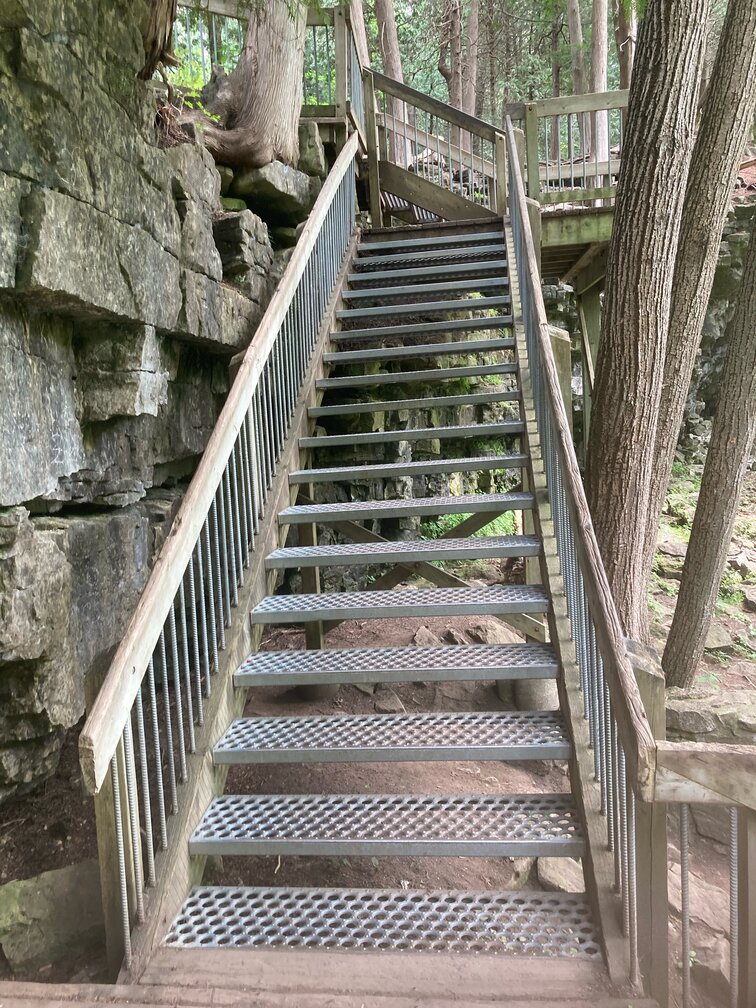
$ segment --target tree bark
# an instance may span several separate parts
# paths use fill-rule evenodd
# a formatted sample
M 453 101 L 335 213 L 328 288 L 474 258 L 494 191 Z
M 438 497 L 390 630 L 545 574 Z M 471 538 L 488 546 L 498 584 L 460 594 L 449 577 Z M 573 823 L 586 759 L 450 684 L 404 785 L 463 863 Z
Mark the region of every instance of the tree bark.
M 655 467 L 652 475 L 645 552 L 646 562 L 650 568 L 656 545 L 657 519 L 662 510 L 717 263 L 721 236 L 740 162 L 756 108 L 756 4 L 751 0 L 730 0 L 702 110 L 701 124 L 696 139 L 682 218 L 679 244 L 675 264 L 663 389 L 655 441 Z
M 655 465 L 654 446 L 668 330 L 673 269 L 680 228 L 680 219 L 692 151 L 709 0 L 650 0 L 639 34 L 636 70 L 632 82 L 623 157 L 608 264 L 602 334 L 595 376 L 593 418 L 589 437 L 587 490 L 598 541 L 626 635 L 645 643 L 649 638 L 646 593 L 648 573 L 643 554 L 643 530 L 647 523 L 651 473 Z
M 256 4 L 250 15 L 244 46 L 236 68 L 223 82 L 207 111 L 220 118 L 220 127 L 204 118 L 202 124 L 205 144 L 218 163 L 234 166 L 260 167 L 276 159 L 295 166 L 299 157 L 298 128 L 302 102 L 304 49 L 306 26 L 306 5 L 298 3 L 290 7 L 286 0 L 270 0 L 265 4 Z
M 471 115 L 475 115 L 477 98 L 477 87 L 479 52 L 479 0 L 470 0 L 470 4 L 466 28 L 465 57 L 462 67 L 462 100 L 461 109 Z
M 613 0 L 613 13 L 615 38 L 619 67 L 619 89 L 628 89 L 630 85 L 634 59 L 638 26 L 636 5 L 634 0 Z
M 393 0 L 375 0 L 375 11 L 378 28 L 379 43 L 383 66 L 383 70 L 386 75 L 401 83 L 404 82 L 394 6 Z
M 607 91 L 608 65 L 608 13 L 607 0 L 593 0 L 591 80 L 591 89 L 595 94 Z M 592 115 L 592 128 L 593 156 L 600 162 L 608 160 L 609 145 L 608 114 L 603 111 Z M 598 177 L 595 185 L 600 186 L 604 183 Z
M 567 19 L 570 42 L 571 64 L 573 91 L 575 95 L 584 94 L 586 90 L 586 79 L 584 53 L 584 44 L 579 0 L 566 0 Z M 578 126 L 581 140 L 581 150 L 587 153 L 590 148 L 590 118 L 584 113 L 579 116 Z
M 751 236 L 735 312 L 728 330 L 728 342 L 718 401 L 692 529 L 682 573 L 676 608 L 662 660 L 668 686 L 691 686 L 702 656 L 725 564 L 737 512 L 738 501 L 748 469 L 756 428 L 756 325 L 753 314 L 756 303 L 756 224 L 752 223 Z
M 461 108 L 462 94 L 462 15 L 461 0 L 446 0 L 440 37 L 440 51 L 438 65 L 438 69 L 446 81 L 447 85 L 449 104 L 457 108 Z

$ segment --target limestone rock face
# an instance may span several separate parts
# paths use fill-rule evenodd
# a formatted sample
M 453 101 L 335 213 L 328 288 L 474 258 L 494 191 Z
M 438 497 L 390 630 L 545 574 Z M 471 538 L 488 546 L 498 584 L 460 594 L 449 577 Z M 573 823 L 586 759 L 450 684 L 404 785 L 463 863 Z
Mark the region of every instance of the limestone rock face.
M 318 125 L 315 121 L 304 120 L 299 123 L 299 158 L 298 169 L 308 175 L 326 178 L 328 167 Z
M 284 225 L 297 224 L 307 216 L 314 200 L 308 175 L 278 161 L 274 161 L 260 168 L 246 169 L 236 174 L 232 186 L 232 193 L 237 196 L 243 196 L 249 206 L 257 212 L 266 221 Z
M 272 291 L 271 267 L 273 262 L 273 254 L 267 226 L 260 218 L 248 209 L 235 213 L 226 213 L 214 220 L 214 239 L 222 260 L 224 277 L 236 286 L 247 297 L 258 304 L 266 303 Z

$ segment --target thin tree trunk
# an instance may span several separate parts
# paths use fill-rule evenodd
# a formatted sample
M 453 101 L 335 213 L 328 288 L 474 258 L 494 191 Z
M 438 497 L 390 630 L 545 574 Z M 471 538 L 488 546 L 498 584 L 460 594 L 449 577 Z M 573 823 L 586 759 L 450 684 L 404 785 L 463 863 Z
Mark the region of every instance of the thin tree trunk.
M 691 685 L 703 653 L 736 517 L 738 501 L 748 469 L 756 428 L 756 336 L 754 316 L 756 301 L 756 224 L 752 224 L 751 236 L 735 312 L 728 330 L 728 342 L 718 401 L 692 529 L 682 573 L 676 608 L 662 660 L 668 685 L 686 687 Z
M 655 465 L 654 446 L 668 330 L 674 259 L 678 242 L 681 213 L 692 151 L 709 0 L 650 0 L 639 34 L 636 68 L 632 83 L 622 171 L 618 188 L 614 224 L 609 253 L 603 323 L 594 387 L 594 407 L 588 447 L 588 494 L 597 538 L 626 634 L 643 642 L 649 638 L 646 593 L 648 573 L 642 551 L 643 533 L 647 521 L 651 474 Z
M 462 94 L 461 109 L 471 115 L 475 115 L 477 99 L 478 69 L 479 59 L 479 0 L 470 0 L 470 4 L 466 26 L 466 37 L 464 47 L 464 56 L 461 67 L 462 83 Z M 464 132 L 464 148 L 471 152 L 473 139 L 470 133 Z
M 655 441 L 655 461 L 649 501 L 649 521 L 645 543 L 645 561 L 650 568 L 655 550 L 657 519 L 663 506 L 717 263 L 721 236 L 740 162 L 756 108 L 756 4 L 751 0 L 730 0 L 703 106 L 701 122 L 696 140 L 682 217 L 679 244 L 675 264 L 663 389 Z
M 461 0 L 446 0 L 440 37 L 438 69 L 447 83 L 448 97 L 449 104 L 457 108 L 461 108 L 462 98 L 462 11 Z M 458 127 L 451 127 L 451 144 L 460 145 L 460 131 Z
M 577 95 L 586 93 L 586 81 L 581 14 L 579 0 L 566 0 L 567 19 L 570 42 L 572 81 L 574 94 Z M 590 147 L 590 118 L 585 114 L 580 114 L 578 124 L 581 140 L 581 150 L 586 153 Z
M 551 38 L 552 97 L 559 97 L 561 88 L 561 68 L 559 58 L 559 37 L 561 25 L 561 15 L 557 15 L 552 23 Z M 551 118 L 550 131 L 550 143 L 548 157 L 555 162 L 560 159 L 560 142 L 559 117 L 555 116 Z
M 613 0 L 613 7 L 614 27 L 619 69 L 619 83 L 620 89 L 629 89 L 634 61 L 638 24 L 635 0 Z
M 302 103 L 304 50 L 306 26 L 306 5 L 297 3 L 290 8 L 286 0 L 270 0 L 265 4 L 255 5 L 250 16 L 244 46 L 236 68 L 224 81 L 208 109 L 211 114 L 220 117 L 222 128 L 205 119 L 202 124 L 205 145 L 217 161 L 225 165 L 258 167 L 275 160 L 296 165 L 299 156 L 298 127 Z
M 608 13 L 607 0 L 593 0 L 592 40 L 591 89 L 595 94 L 607 91 L 608 63 Z M 596 162 L 608 161 L 609 143 L 608 118 L 607 112 L 596 112 L 592 117 L 592 129 L 593 155 Z M 597 175 L 595 182 L 596 186 L 603 185 L 602 176 Z
M 400 83 L 404 81 L 393 0 L 375 0 L 375 7 L 379 44 L 384 73 Z M 395 132 L 391 143 L 390 158 L 403 167 L 408 167 L 412 160 L 412 151 L 411 142 L 402 140 Z M 407 118 L 407 110 L 403 101 L 393 96 L 386 96 L 386 110 L 394 119 L 395 123 L 404 122 Z

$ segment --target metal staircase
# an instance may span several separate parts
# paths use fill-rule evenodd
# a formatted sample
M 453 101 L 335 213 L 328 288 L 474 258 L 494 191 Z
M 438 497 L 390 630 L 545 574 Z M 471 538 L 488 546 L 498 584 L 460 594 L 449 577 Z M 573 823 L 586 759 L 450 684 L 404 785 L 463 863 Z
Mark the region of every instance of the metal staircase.
M 568 760 L 572 754 L 569 733 L 558 711 L 500 711 L 245 717 L 234 721 L 214 748 L 215 764 L 369 762 L 375 764 L 370 794 L 226 794 L 212 800 L 188 843 L 191 855 L 420 856 L 581 857 L 585 851 L 580 815 L 571 794 L 464 794 L 451 789 L 443 795 L 381 793 L 381 763 L 417 760 Z M 312 419 L 367 414 L 390 416 L 396 410 L 481 409 L 493 403 L 523 403 L 512 326 L 507 249 L 501 223 L 434 227 L 366 234 L 356 250 L 332 342 L 340 349 L 323 354 L 333 373 L 316 383 L 325 400 L 309 410 Z M 165 944 L 175 948 L 310 948 L 463 952 L 601 962 L 601 946 L 585 893 L 335 890 L 201 886 L 192 891 L 172 925 Z M 478 527 L 504 513 L 532 511 L 535 496 L 523 491 L 424 496 L 429 476 L 498 469 L 514 482 L 530 471 L 523 414 L 515 420 L 301 437 L 302 456 L 340 450 L 348 464 L 292 471 L 291 486 L 390 476 L 412 478 L 412 497 L 295 504 L 279 511 L 279 525 L 301 528 L 344 525 L 418 516 L 482 515 Z M 236 688 L 446 680 L 505 680 L 558 677 L 560 664 L 549 643 L 515 644 L 258 652 L 247 657 L 234 676 Z M 251 613 L 252 624 L 322 624 L 330 621 L 473 615 L 550 617 L 550 596 L 541 584 L 443 587 L 413 584 L 412 568 L 400 567 L 400 582 L 393 589 L 275 595 L 263 598 Z M 535 533 L 325 544 L 281 546 L 265 558 L 268 571 L 355 565 L 397 565 L 484 558 L 541 557 L 541 543 Z M 409 462 L 369 460 L 369 451 L 435 440 L 442 455 Z M 459 378 L 493 376 L 491 389 L 460 392 Z M 476 445 L 487 438 L 506 438 L 514 450 L 482 454 Z M 423 397 L 400 398 L 404 382 L 424 383 Z M 376 400 L 351 401 L 357 388 L 376 393 Z M 347 462 L 350 452 L 368 460 L 362 465 Z

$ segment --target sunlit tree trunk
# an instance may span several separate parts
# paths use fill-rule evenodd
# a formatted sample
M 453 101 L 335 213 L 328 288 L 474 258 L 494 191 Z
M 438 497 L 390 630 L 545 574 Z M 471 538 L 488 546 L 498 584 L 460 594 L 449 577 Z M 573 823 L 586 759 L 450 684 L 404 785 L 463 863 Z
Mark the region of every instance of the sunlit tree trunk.
M 637 14 L 635 0 L 613 0 L 613 11 L 615 38 L 619 68 L 619 83 L 620 89 L 629 89 L 634 59 L 638 27 Z
M 575 95 L 584 94 L 586 90 L 586 81 L 584 51 L 584 44 L 579 0 L 566 0 L 567 19 L 570 43 L 572 82 L 573 91 Z M 590 147 L 590 118 L 586 115 L 580 115 L 578 123 L 580 133 L 582 150 L 587 152 Z

